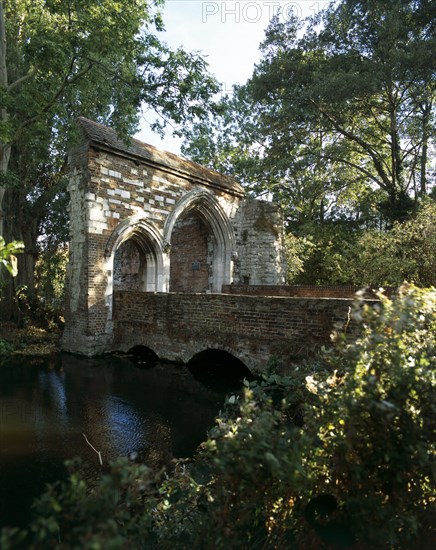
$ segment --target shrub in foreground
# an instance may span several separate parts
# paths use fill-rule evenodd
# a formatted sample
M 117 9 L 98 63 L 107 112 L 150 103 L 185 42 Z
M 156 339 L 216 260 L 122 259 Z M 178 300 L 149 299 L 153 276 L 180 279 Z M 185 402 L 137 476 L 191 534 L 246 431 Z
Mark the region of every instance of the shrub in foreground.
M 182 462 L 162 481 L 142 465 L 119 464 L 91 492 L 76 473 L 68 483 L 50 488 L 36 505 L 36 518 L 25 532 L 3 532 L 2 548 L 14 548 L 15 542 L 26 541 L 27 547 L 96 548 L 287 548 L 312 549 L 335 548 L 376 549 L 429 548 L 435 539 L 435 461 L 436 377 L 435 373 L 436 291 L 403 286 L 393 301 L 383 296 L 379 305 L 370 307 L 357 303 L 353 317 L 361 324 L 360 337 L 351 343 L 342 335 L 336 335 L 336 349 L 325 353 L 318 363 L 297 367 L 290 378 L 271 374 L 256 382 L 246 383 L 243 394 L 229 398 L 225 409 L 193 462 Z
M 331 386 L 325 383 L 314 384 L 320 396 L 320 406 L 312 409 L 307 419 L 307 430 L 319 437 L 319 443 L 306 450 L 307 461 L 317 494 L 332 495 L 337 506 L 335 512 L 347 526 L 354 539 L 362 544 L 364 548 L 429 548 L 436 535 L 435 481 L 436 477 L 435 453 L 436 399 L 435 343 L 436 339 L 436 293 L 434 289 L 424 290 L 404 285 L 393 302 L 382 295 L 380 305 L 356 310 L 355 314 L 362 326 L 362 336 L 350 345 L 341 337 L 330 364 L 343 374 L 339 383 Z

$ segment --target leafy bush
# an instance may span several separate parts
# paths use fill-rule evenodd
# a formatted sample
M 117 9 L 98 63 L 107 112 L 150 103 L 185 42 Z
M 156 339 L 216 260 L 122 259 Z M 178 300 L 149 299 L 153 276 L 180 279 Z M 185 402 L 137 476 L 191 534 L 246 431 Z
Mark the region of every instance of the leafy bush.
M 245 548 L 284 547 L 295 542 L 295 519 L 292 515 L 293 506 L 298 507 L 301 498 L 307 491 L 303 449 L 306 441 L 301 425 L 301 407 L 304 400 L 310 396 L 302 383 L 302 377 L 289 378 L 272 375 L 264 378 L 262 382 L 247 383 L 243 396 L 239 400 L 232 396 L 227 405 L 226 414 L 219 418 L 207 441 L 202 447 L 192 466 L 178 471 L 162 487 L 164 501 L 157 507 L 162 517 L 160 537 L 161 542 L 169 548 Z
M 161 544 L 181 548 L 201 547 L 224 548 L 298 548 L 303 549 L 341 547 L 360 548 L 430 548 L 435 536 L 434 517 L 436 385 L 434 365 L 436 292 L 404 286 L 393 301 L 382 295 L 379 306 L 356 304 L 354 318 L 361 323 L 362 333 L 356 341 L 350 343 L 343 334 L 336 334 L 337 349 L 324 352 L 320 366 L 295 370 L 291 377 L 267 376 L 262 381 L 248 384 L 241 399 L 232 398 L 226 414 L 220 418 L 193 465 L 172 476 L 161 488 L 163 499 L 157 507 L 160 515 L 159 538 Z
M 342 333 L 336 335 L 337 346 L 334 351 L 324 352 L 322 369 L 309 373 L 300 367 L 290 379 L 272 375 L 259 383 L 248 384 L 240 404 L 234 399 L 234 413 L 219 419 L 195 464 L 184 476 L 173 476 L 165 486 L 167 520 L 162 523 L 166 539 L 184 548 L 200 546 L 219 548 L 296 548 L 305 549 L 338 547 L 382 549 L 419 547 L 430 548 L 436 535 L 435 518 L 436 384 L 435 363 L 436 291 L 404 286 L 393 301 L 382 295 L 379 306 L 355 305 L 354 318 L 361 323 L 361 336 L 351 344 Z
M 2 236 L 0 236 L 0 265 L 3 265 L 9 272 L 13 276 L 17 276 L 17 265 L 16 254 L 23 252 L 24 244 L 20 242 L 16 241 L 7 244 Z
M 39 315 L 42 319 L 46 319 L 49 325 L 59 325 L 59 320 L 63 315 L 63 311 L 65 299 L 65 278 L 68 260 L 68 248 L 60 246 L 56 248 L 46 248 L 42 250 L 37 262 L 35 270 L 35 286 L 38 299 L 36 309 L 33 311 L 35 316 Z
M 33 505 L 35 517 L 28 529 L 5 528 L 0 535 L 0 549 L 5 550 L 14 550 L 18 548 L 70 548 L 111 550 L 126 548 L 131 544 L 135 548 L 151 548 L 156 540 L 156 535 L 152 528 L 152 508 L 154 490 L 159 474 L 155 474 L 145 466 L 132 463 L 125 459 L 120 459 L 112 464 L 109 471 L 92 487 L 83 478 L 80 473 L 80 460 L 76 459 L 66 464 L 70 471 L 70 480 L 49 486 L 47 490 Z
M 336 334 L 336 349 L 325 352 L 318 362 L 294 367 L 293 376 L 266 375 L 261 381 L 246 382 L 243 394 L 228 397 L 226 408 L 192 462 L 181 461 L 163 482 L 144 466 L 119 462 L 91 491 L 77 473 L 66 483 L 50 488 L 35 506 L 36 518 L 25 532 L 4 531 L 0 543 L 7 549 L 24 540 L 28 547 L 91 548 L 279 548 L 318 549 L 337 548 L 372 549 L 431 548 L 436 537 L 435 514 L 435 479 L 436 377 L 435 373 L 436 291 L 403 286 L 393 301 L 381 295 L 379 306 L 356 304 L 354 318 L 362 324 L 360 336 L 350 343 L 343 334 Z
M 318 435 L 319 445 L 313 447 L 307 456 L 317 493 L 328 493 L 334 497 L 339 506 L 340 515 L 356 539 L 371 548 L 409 548 L 415 545 L 420 548 L 429 547 L 436 534 L 434 519 L 436 510 L 434 492 L 436 473 L 435 463 L 436 391 L 435 357 L 436 345 L 436 290 L 421 290 L 415 287 L 403 286 L 393 302 L 381 294 L 381 305 L 356 310 L 355 315 L 363 326 L 363 335 L 350 345 L 342 337 L 331 364 L 345 373 L 341 382 L 333 387 L 321 383 L 317 386 L 321 407 L 313 408 L 308 418 L 308 430 Z
M 8 341 L 9 340 L 0 339 L 0 356 L 10 354 L 14 349 L 14 348 L 13 344 Z
M 345 260 L 348 264 L 352 279 L 355 284 L 382 285 L 398 286 L 404 280 L 412 281 L 416 284 L 424 287 L 436 284 L 436 262 L 435 258 L 436 242 L 436 201 L 425 201 L 414 217 L 403 223 L 395 223 L 392 229 L 387 232 L 380 232 L 373 230 L 364 232 L 359 238 L 354 249 L 350 252 Z
M 327 223 L 323 225 L 308 225 L 300 229 L 300 237 L 291 236 L 287 239 L 289 263 L 288 272 L 290 282 L 298 284 L 317 284 L 371 286 L 400 286 L 404 280 L 413 281 L 416 285 L 427 287 L 436 285 L 436 203 L 433 199 L 422 202 L 415 215 L 403 223 L 396 222 L 390 230 L 384 231 L 373 229 L 357 229 L 345 223 Z

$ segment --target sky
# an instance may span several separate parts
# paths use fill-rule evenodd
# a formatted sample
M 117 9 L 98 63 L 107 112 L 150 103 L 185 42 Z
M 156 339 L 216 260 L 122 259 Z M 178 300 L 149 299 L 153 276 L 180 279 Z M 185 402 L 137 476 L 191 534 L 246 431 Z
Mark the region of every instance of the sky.
M 283 0 L 240 0 L 236 1 L 224 0 L 167 0 L 162 13 L 166 32 L 160 37 L 173 48 L 183 46 L 185 50 L 201 52 L 209 64 L 209 70 L 218 80 L 223 94 L 231 92 L 233 84 L 242 84 L 251 76 L 255 63 L 260 60 L 259 44 L 264 40 L 264 32 L 272 16 L 280 12 L 280 17 L 286 17 L 292 13 L 302 17 L 315 13 L 327 4 L 325 0 L 302 0 L 293 1 Z M 152 112 L 142 112 L 141 130 L 135 137 L 158 148 L 176 153 L 180 152 L 181 140 L 168 135 L 162 140 L 159 135 L 149 130 L 147 121 L 152 123 L 156 117 Z

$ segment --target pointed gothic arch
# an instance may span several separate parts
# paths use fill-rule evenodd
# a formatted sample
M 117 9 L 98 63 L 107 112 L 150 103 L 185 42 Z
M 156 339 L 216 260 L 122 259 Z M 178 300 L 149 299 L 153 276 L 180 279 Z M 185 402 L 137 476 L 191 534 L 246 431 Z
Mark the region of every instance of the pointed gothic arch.
M 113 311 L 114 267 L 117 253 L 125 243 L 132 241 L 141 255 L 141 268 L 139 274 L 139 289 L 148 292 L 167 292 L 169 281 L 169 257 L 164 251 L 162 236 L 157 228 L 145 218 L 136 216 L 128 219 L 119 224 L 108 239 L 105 249 L 105 270 L 107 274 L 107 284 L 105 294 L 105 300 L 108 307 L 108 321 L 112 320 Z
M 175 227 L 178 220 L 189 214 L 194 214 L 204 221 L 210 228 L 214 238 L 214 251 L 211 269 L 211 292 L 221 292 L 222 285 L 231 283 L 232 279 L 232 262 L 233 254 L 236 248 L 235 238 L 233 229 L 228 218 L 215 195 L 205 189 L 194 189 L 184 196 L 176 205 L 174 209 L 168 217 L 165 223 L 164 230 L 164 246 L 166 250 L 170 250 L 173 233 Z

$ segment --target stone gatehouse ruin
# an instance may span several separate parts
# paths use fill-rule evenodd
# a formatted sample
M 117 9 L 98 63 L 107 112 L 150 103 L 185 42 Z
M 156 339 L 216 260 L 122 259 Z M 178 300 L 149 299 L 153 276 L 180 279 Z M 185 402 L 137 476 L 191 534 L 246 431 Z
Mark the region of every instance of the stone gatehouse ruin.
M 166 153 L 133 139 L 127 143 L 118 138 L 113 130 L 81 117 L 78 122 L 82 138 L 69 156 L 70 230 L 70 258 L 67 276 L 66 326 L 62 342 L 63 350 L 91 355 L 109 351 L 113 342 L 114 292 L 127 290 L 151 293 L 220 294 L 227 285 L 282 285 L 285 277 L 285 260 L 281 214 L 279 208 L 273 203 L 247 198 L 242 187 L 234 180 L 170 153 Z

